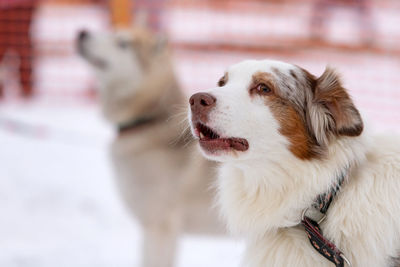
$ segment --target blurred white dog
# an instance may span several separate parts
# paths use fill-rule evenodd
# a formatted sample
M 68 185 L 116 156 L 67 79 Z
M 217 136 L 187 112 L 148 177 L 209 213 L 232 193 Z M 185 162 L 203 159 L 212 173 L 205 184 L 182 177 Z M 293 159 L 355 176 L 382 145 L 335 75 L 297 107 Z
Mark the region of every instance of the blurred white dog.
M 243 262 L 245 266 L 269 267 L 296 266 L 346 266 L 351 262 L 353 267 L 382 267 L 393 266 L 400 252 L 400 138 L 384 136 L 369 137 L 364 131 L 361 117 L 335 71 L 328 68 L 319 79 L 300 67 L 281 62 L 266 60 L 261 61 L 249 60 L 230 67 L 220 81 L 218 87 L 193 95 L 190 100 L 190 117 L 193 134 L 198 138 L 201 150 L 205 157 L 222 163 L 219 173 L 219 205 L 231 231 L 243 235 L 247 241 L 247 252 Z
M 166 43 L 164 39 L 154 35 L 144 28 L 134 28 L 128 31 L 120 31 L 105 35 L 95 35 L 83 30 L 79 35 L 77 44 L 79 52 L 93 67 L 100 83 L 100 99 L 103 112 L 106 118 L 118 128 L 118 135 L 111 146 L 111 155 L 120 191 L 127 205 L 141 224 L 144 231 L 143 260 L 142 267 L 172 267 L 178 235 L 185 232 L 196 233 L 222 233 L 223 227 L 217 222 L 218 217 L 212 209 L 212 191 L 209 187 L 213 179 L 213 164 L 204 160 L 200 161 L 195 148 L 187 143 L 181 121 L 186 118 L 186 110 L 182 114 L 178 113 L 179 107 L 185 107 L 186 100 L 176 81 Z

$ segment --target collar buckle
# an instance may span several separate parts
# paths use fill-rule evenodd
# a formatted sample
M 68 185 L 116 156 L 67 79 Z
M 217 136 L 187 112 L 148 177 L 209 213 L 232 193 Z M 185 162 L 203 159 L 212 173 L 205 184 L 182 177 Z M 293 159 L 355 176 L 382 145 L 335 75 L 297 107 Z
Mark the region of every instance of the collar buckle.
M 351 263 L 342 252 L 340 255 L 349 267 L 352 267 L 352 264 Z
M 327 215 L 323 213 L 316 209 L 315 208 L 316 212 L 316 213 L 320 213 L 320 215 L 321 215 L 319 220 L 315 220 L 313 217 L 312 219 L 317 222 L 318 226 L 319 225 L 326 219 Z M 307 208 L 303 210 L 301 216 L 301 221 L 304 221 L 305 217 L 310 217 L 308 216 L 307 215 L 307 211 L 310 209 L 308 208 Z

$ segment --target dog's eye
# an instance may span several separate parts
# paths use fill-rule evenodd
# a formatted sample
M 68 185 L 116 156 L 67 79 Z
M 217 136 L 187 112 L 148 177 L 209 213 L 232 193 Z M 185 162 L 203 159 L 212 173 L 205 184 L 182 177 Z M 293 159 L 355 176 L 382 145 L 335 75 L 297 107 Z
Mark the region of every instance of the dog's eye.
M 129 47 L 131 43 L 130 41 L 122 40 L 118 40 L 117 43 L 118 47 L 123 48 L 121 49 L 125 49 L 129 48 Z
M 261 83 L 259 84 L 258 84 L 256 88 L 257 92 L 261 93 L 262 94 L 267 94 L 271 92 L 271 90 L 266 84 L 262 83 Z

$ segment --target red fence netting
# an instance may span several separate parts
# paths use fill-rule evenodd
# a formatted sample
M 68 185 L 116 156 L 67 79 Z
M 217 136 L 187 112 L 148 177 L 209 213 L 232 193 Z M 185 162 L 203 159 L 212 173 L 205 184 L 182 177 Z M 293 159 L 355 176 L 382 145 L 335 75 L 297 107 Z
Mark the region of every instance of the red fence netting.
M 120 8 L 133 8 L 132 13 L 145 10 L 148 15 L 150 27 L 158 31 L 166 31 L 173 47 L 177 74 L 185 91 L 190 92 L 213 86 L 227 65 L 248 58 L 272 58 L 293 62 L 319 75 L 327 64 L 337 67 L 344 77 L 345 82 L 360 107 L 366 111 L 385 128 L 400 126 L 400 92 L 398 88 L 400 81 L 400 2 L 393 0 L 264 0 L 138 0 L 129 2 L 130 7 Z M 102 1 L 88 0 L 51 0 L 43 1 L 21 0 L 0 0 L 0 55 L 2 59 L 0 66 L 0 94 L 5 99 L 21 95 L 75 100 L 86 99 L 92 94 L 95 82 L 88 67 L 76 54 L 74 42 L 78 31 L 84 29 L 98 31 L 109 30 L 113 21 L 111 8 L 124 4 L 127 0 Z

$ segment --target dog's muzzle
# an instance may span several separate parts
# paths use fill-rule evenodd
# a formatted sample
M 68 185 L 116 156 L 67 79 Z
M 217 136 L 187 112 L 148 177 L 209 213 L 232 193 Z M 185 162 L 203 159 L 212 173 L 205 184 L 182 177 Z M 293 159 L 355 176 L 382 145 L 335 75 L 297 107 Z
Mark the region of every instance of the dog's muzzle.
M 210 94 L 206 93 L 197 93 L 191 96 L 189 101 L 192 114 L 192 122 L 198 122 L 205 123 L 208 121 L 208 117 L 211 110 L 215 107 L 216 103 L 216 98 Z

